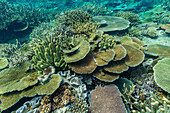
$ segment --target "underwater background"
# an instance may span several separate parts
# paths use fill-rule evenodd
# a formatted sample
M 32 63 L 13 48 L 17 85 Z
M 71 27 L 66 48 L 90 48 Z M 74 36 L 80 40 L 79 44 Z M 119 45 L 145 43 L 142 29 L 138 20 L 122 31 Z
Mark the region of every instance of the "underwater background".
M 170 4 L 169 0 L 0 0 L 0 113 L 170 113 Z

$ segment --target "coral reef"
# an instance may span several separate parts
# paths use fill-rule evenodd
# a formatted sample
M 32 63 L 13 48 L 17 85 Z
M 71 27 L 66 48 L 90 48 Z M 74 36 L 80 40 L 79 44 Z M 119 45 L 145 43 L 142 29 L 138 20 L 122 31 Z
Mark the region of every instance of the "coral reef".
M 96 87 L 94 91 L 93 89 L 90 96 L 90 105 L 89 110 L 90 108 L 91 113 L 101 112 L 114 113 L 112 112 L 119 113 L 117 112 L 122 113 L 127 113 L 127 112 L 120 96 L 120 93 L 117 87 L 113 85 L 109 85 L 111 86 L 100 87 Z M 121 108 L 121 112 L 120 110 Z
M 64 84 L 68 84 L 73 87 L 76 92 L 76 96 L 80 98 L 84 98 L 84 100 L 87 96 L 87 90 L 86 86 L 82 81 L 83 77 L 74 73 L 75 74 L 71 74 L 71 71 L 69 70 L 67 71 L 58 71 L 60 72 L 56 73 L 62 77 L 62 83 Z
M 0 25 L 0 29 L 2 30 L 6 29 L 4 30 L 12 29 L 14 31 L 23 31 L 27 29 L 29 28 L 27 27 L 31 27 L 39 25 L 39 23 L 40 23 L 44 21 L 48 21 L 50 20 L 50 16 L 48 16 L 43 12 L 38 9 L 40 8 L 36 8 L 25 5 L 17 5 L 9 4 L 8 2 L 4 1 L 0 1 L 0 7 L 1 5 L 0 12 L 1 17 L 0 19 L 1 23 Z M 17 28 L 15 27 L 16 25 L 17 27 Z
M 8 66 L 8 60 L 5 58 L 0 58 L 0 70 Z
M 61 16 L 57 15 L 56 16 L 56 20 L 57 24 L 58 22 L 63 25 L 68 26 L 72 25 L 76 23 L 86 23 L 90 21 L 92 21 L 92 16 L 88 14 L 89 13 L 82 11 L 84 10 L 72 10 L 70 11 L 63 12 L 65 13 Z
M 16 91 L 14 90 L 20 91 L 30 86 L 34 85 L 38 82 L 36 77 L 40 75 L 36 73 L 38 72 L 25 72 L 29 69 L 30 63 L 26 62 L 23 65 L 15 68 L 13 67 L 8 68 L 0 72 L 1 87 L 3 87 L 0 90 L 0 94 L 3 94 L 9 92 Z M 9 75 L 6 77 L 4 76 Z
M 42 100 L 41 101 L 40 112 L 43 113 L 47 113 L 45 112 L 50 113 L 48 112 L 53 111 L 55 110 L 63 107 L 74 102 L 76 97 L 75 96 L 75 92 L 73 91 L 74 89 L 65 85 L 63 85 L 59 87 L 52 95 L 48 95 L 44 96 Z
M 101 23 L 101 21 L 105 21 L 107 22 L 103 25 L 101 24 L 99 28 L 99 30 L 101 30 L 105 32 L 114 31 L 120 30 L 124 30 L 128 28 L 130 23 L 129 21 L 121 17 L 107 16 L 96 16 L 92 18 L 94 19 L 93 20 L 98 23 Z
M 19 91 L 11 92 L 0 95 L 0 96 L 2 103 L 0 105 L 0 109 L 5 110 L 12 106 L 20 100 L 21 98 L 26 97 L 33 97 L 37 95 L 43 95 L 48 94 L 46 95 L 50 94 L 49 95 L 53 93 L 54 93 L 54 92 L 60 85 L 61 81 L 61 77 L 59 75 L 55 74 L 54 73 L 51 77 L 50 81 L 45 84 L 41 85 L 43 84 L 37 84 L 21 91 Z
M 149 49 L 145 51 L 145 53 L 150 55 L 157 56 L 161 56 L 168 57 L 169 59 L 170 55 L 170 52 L 169 54 L 170 48 L 169 46 L 168 46 L 156 44 L 152 44 L 154 45 L 149 45 L 148 48 Z M 162 52 L 162 50 L 163 50 L 163 51 Z
M 75 112 L 80 113 L 88 113 L 88 104 L 85 102 L 87 101 L 85 101 L 81 98 L 76 98 L 76 100 L 66 109 L 65 113 L 77 113 Z
M 158 29 L 154 27 L 151 27 L 147 28 L 147 29 L 142 31 L 142 34 L 145 35 L 149 36 L 149 37 L 153 38 L 157 36 L 157 30 L 155 29 Z
M 40 97 L 35 97 L 29 101 L 26 102 L 22 105 L 24 106 L 22 106 L 15 111 L 11 112 L 14 113 L 30 112 L 34 112 L 37 113 L 39 110 L 38 106 L 39 108 L 40 104 L 40 101 L 41 103 L 42 96 L 38 96 Z
M 57 70 L 67 69 L 67 65 L 64 60 L 63 56 L 61 54 L 60 47 L 53 42 L 48 42 L 48 40 L 44 40 L 46 41 L 39 42 L 38 45 L 37 44 L 35 48 L 34 46 L 34 50 L 35 54 L 32 59 L 32 67 L 41 72 L 46 68 L 50 66 L 55 66 Z
M 139 15 L 131 12 L 119 12 L 115 14 L 114 15 L 114 16 L 121 17 L 127 20 L 129 20 L 131 25 L 134 26 L 140 23 Z
M 169 75 L 170 73 L 169 69 L 170 67 L 170 58 L 165 58 L 159 61 L 158 62 L 153 68 L 154 72 L 154 77 L 155 81 L 160 88 L 161 86 L 161 88 L 169 93 L 170 93 L 170 83 L 169 85 L 170 79 Z

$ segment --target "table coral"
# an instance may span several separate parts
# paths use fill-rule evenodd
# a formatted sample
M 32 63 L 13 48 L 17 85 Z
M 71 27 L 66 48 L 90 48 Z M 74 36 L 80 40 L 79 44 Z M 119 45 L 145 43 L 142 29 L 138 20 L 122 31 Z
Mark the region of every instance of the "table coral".
M 81 74 L 89 74 L 93 72 L 97 67 L 97 64 L 96 66 L 95 62 L 93 58 L 93 54 L 91 53 L 89 53 L 84 59 L 77 62 L 68 64 L 71 69 L 75 72 Z
M 163 56 L 169 58 L 170 58 L 170 52 L 169 54 L 170 48 L 170 46 L 168 46 L 157 44 L 152 44 L 154 45 L 149 45 L 148 48 L 149 49 L 145 51 L 145 53 L 150 55 L 157 56 Z M 163 50 L 163 51 L 162 52 L 162 50 Z
M 2 103 L 0 104 L 0 108 L 3 110 L 5 110 L 10 107 L 12 106 L 20 100 L 21 98 L 26 97 L 32 97 L 38 95 L 43 95 L 48 94 L 46 95 L 50 94 L 49 95 L 53 93 L 55 92 L 53 91 L 57 91 L 56 90 L 60 85 L 61 81 L 61 77 L 59 75 L 55 74 L 51 76 L 51 80 L 45 84 L 41 85 L 43 84 L 39 84 L 32 86 L 31 86 L 28 88 L 24 90 L 20 91 L 11 92 L 0 95 L 0 96 Z
M 131 12 L 119 12 L 114 15 L 115 16 L 122 17 L 123 18 L 130 21 L 132 23 L 130 24 L 134 26 L 140 23 L 140 20 L 139 15 Z
M 5 58 L 0 58 L 0 69 L 2 69 L 8 66 L 8 60 Z
M 94 21 L 98 22 L 100 20 L 105 20 L 106 22 L 105 26 L 101 26 L 100 25 L 99 30 L 105 31 L 103 32 L 115 31 L 120 30 L 124 30 L 128 28 L 130 23 L 129 21 L 121 17 L 107 16 L 96 16 L 92 18 L 94 19 Z
M 20 91 L 30 86 L 34 85 L 38 82 L 37 79 L 37 77 L 40 75 L 36 72 L 25 72 L 29 69 L 30 63 L 26 62 L 21 66 L 17 67 L 11 67 L 4 70 L 0 72 L 0 76 L 1 80 L 0 78 L 1 83 L 0 85 L 1 89 L 0 90 L 0 94 L 3 94 L 9 92 L 16 91 Z
M 170 93 L 170 83 L 169 85 L 170 81 L 170 75 L 169 77 L 170 73 L 169 69 L 170 67 L 170 58 L 165 58 L 159 61 L 158 62 L 153 68 L 154 72 L 154 78 L 158 86 L 160 87 L 169 93 Z
M 90 50 L 90 46 L 88 42 L 87 41 L 82 39 L 80 42 L 79 48 L 73 52 L 67 53 L 63 56 L 65 56 L 64 60 L 68 63 L 76 62 L 85 58 L 87 54 L 88 54 Z

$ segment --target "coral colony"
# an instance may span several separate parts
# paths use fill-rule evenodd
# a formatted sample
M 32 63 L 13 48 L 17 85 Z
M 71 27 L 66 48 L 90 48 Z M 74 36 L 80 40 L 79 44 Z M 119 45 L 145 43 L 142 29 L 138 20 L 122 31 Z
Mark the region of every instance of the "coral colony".
M 35 0 L 17 0 L 13 1 L 9 0 L 0 0 L 0 91 L 0 112 L 5 113 L 170 113 L 170 39 L 169 35 L 170 31 L 170 2 L 167 0 L 133 0 L 129 1 L 125 0 L 61 0 Z

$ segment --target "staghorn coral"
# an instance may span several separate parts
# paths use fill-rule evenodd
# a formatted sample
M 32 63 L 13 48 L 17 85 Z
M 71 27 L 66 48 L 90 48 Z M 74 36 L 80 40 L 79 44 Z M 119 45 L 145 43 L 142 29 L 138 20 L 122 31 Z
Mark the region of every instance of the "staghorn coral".
M 21 49 L 22 48 L 26 46 L 23 44 L 21 44 L 17 41 L 19 40 L 16 40 L 16 44 L 7 44 L 9 45 L 2 50 L 3 53 L 1 55 L 2 57 L 6 57 L 9 63 L 9 64 L 10 67 L 15 66 L 13 67 L 19 66 L 28 60 L 29 54 L 29 50 L 28 52 L 20 51 Z
M 115 16 L 122 17 L 123 18 L 130 21 L 132 26 L 134 26 L 140 23 L 139 15 L 131 12 L 119 12 L 113 15 Z
M 105 50 L 108 49 L 112 49 L 116 44 L 116 42 L 120 39 L 118 39 L 115 37 L 113 37 L 107 34 L 105 34 L 101 36 L 103 38 L 100 38 L 100 42 L 96 44 L 97 46 L 98 47 Z
M 138 27 L 132 26 L 132 27 L 128 29 L 128 34 L 126 34 L 132 37 L 136 37 L 140 39 L 141 39 L 142 32 L 141 31 L 142 29 Z
M 86 101 L 85 101 L 81 98 L 76 98 L 74 102 L 65 110 L 65 113 L 87 113 L 88 111 L 88 105 Z
M 105 31 L 103 32 L 108 32 L 120 30 L 124 30 L 128 28 L 130 23 L 129 21 L 121 17 L 107 16 L 97 16 L 93 17 L 93 20 L 98 23 L 102 21 L 103 20 L 107 21 L 106 22 L 103 26 L 102 23 L 98 30 Z
M 10 93 L 1 94 L 0 96 L 2 103 L 0 105 L 0 109 L 2 109 L 2 111 L 7 109 L 12 106 L 20 100 L 21 98 L 26 97 L 33 97 L 37 95 L 49 95 L 53 93 L 55 92 L 53 91 L 57 91 L 56 90 L 60 85 L 61 81 L 61 77 L 59 75 L 55 74 L 54 73 L 51 77 L 50 81 L 49 81 L 45 84 L 39 84 L 28 87 L 28 88 L 21 91 L 9 92 Z
M 137 108 L 137 111 L 136 109 L 132 109 L 132 113 L 140 112 L 145 113 L 166 113 L 170 112 L 170 108 L 169 101 L 166 97 L 163 97 L 162 99 L 158 96 L 152 93 L 151 92 L 151 96 L 149 100 L 151 102 L 147 103 L 146 100 L 143 102 L 140 100 L 136 100 L 133 105 L 133 106 Z
M 160 88 L 161 86 L 161 88 L 169 93 L 170 93 L 170 83 L 169 85 L 170 79 L 169 75 L 170 73 L 169 69 L 170 67 L 170 58 L 165 58 L 163 59 L 158 61 L 158 63 L 153 67 L 154 73 L 154 77 L 155 81 Z
M 120 96 L 120 93 L 117 87 L 113 85 L 109 85 L 111 86 L 99 87 L 99 86 L 94 89 L 96 90 L 92 90 L 90 97 L 90 105 L 89 110 L 90 108 L 91 113 L 101 112 L 114 113 L 127 113 L 127 112 Z

